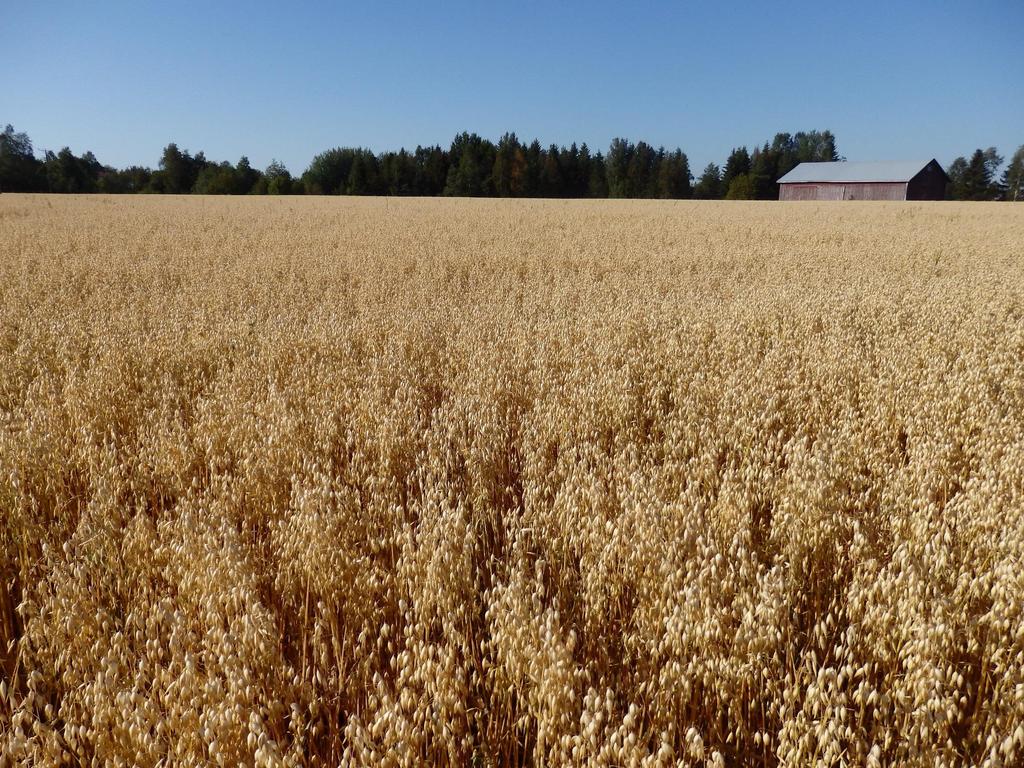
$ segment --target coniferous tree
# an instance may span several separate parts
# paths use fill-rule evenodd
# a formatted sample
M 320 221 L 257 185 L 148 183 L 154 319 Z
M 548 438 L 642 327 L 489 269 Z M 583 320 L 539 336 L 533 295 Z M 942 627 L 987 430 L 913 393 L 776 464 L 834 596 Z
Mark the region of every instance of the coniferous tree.
M 751 167 L 751 162 L 750 155 L 746 147 L 734 148 L 728 157 L 722 173 L 721 188 L 723 192 L 727 192 L 736 177 L 749 174 Z
M 561 187 L 558 197 L 578 197 L 577 191 L 580 187 L 580 151 L 574 141 L 568 148 L 562 147 L 558 149 L 558 164 L 561 175 Z
M 946 191 L 946 198 L 949 200 L 957 200 L 962 199 L 963 189 L 963 181 L 967 168 L 967 161 L 965 157 L 961 156 L 955 159 L 948 167 L 946 171 L 949 181 Z
M 1002 165 L 1002 159 L 993 146 L 986 150 L 976 149 L 969 160 L 962 165 L 955 161 L 948 174 L 953 182 L 950 186 L 953 199 L 959 200 L 980 201 L 999 199 L 1000 191 L 995 179 L 996 170 Z
M 579 149 L 576 166 L 576 174 L 572 193 L 573 197 L 586 197 L 590 196 L 590 182 L 594 160 L 590 153 L 588 145 L 584 142 Z
M 985 164 L 983 150 L 977 149 L 972 155 L 963 174 L 961 185 L 961 200 L 985 200 L 988 194 L 989 180 Z
M 707 165 L 701 175 L 693 189 L 693 197 L 696 199 L 718 199 L 722 197 L 721 183 L 722 184 L 720 167 L 712 162 Z
M 450 196 L 486 196 L 491 194 L 492 186 L 491 172 L 494 165 L 495 146 L 477 135 L 464 132 L 456 137 L 452 144 L 450 152 L 451 162 L 443 194 Z
M 262 176 L 260 171 L 251 167 L 249 160 L 246 156 L 242 156 L 235 168 L 235 183 L 233 194 L 248 194 L 253 191 Z
M 779 176 L 778 167 L 778 161 L 779 153 L 766 142 L 762 148 L 755 150 L 751 160 L 751 169 L 748 175 L 752 199 L 777 199 L 778 195 L 776 180 Z
M 482 171 L 479 166 L 476 153 L 463 151 L 458 153 L 458 161 L 450 166 L 444 190 L 444 196 L 480 196 L 482 192 L 482 186 L 480 182 Z
M 611 143 L 606 159 L 606 173 L 608 196 L 614 198 L 626 198 L 630 196 L 631 187 L 630 180 L 630 171 L 631 159 L 634 152 L 634 146 L 624 138 L 614 138 Z
M 381 193 L 379 166 L 377 157 L 368 149 L 358 148 L 353 153 L 352 162 L 345 188 L 346 195 L 373 195 Z
M 414 155 L 414 161 L 416 169 L 414 187 L 414 194 L 422 196 L 437 196 L 443 193 L 449 169 L 450 161 L 449 154 L 439 146 L 427 147 L 418 146 Z
M 555 145 L 551 145 L 543 156 L 541 170 L 540 189 L 542 197 L 554 198 L 561 197 L 563 193 L 563 186 L 562 169 L 559 162 L 559 148 Z
M 762 147 L 760 160 L 765 174 L 770 178 L 772 187 L 777 179 L 791 170 L 798 164 L 796 139 L 790 133 L 777 133 L 770 146 Z M 771 189 L 766 187 L 762 199 L 777 198 L 777 188 Z
M 628 181 L 628 198 L 652 198 L 657 197 L 657 168 L 659 160 L 658 152 L 645 142 L 641 141 L 635 145 L 629 162 Z M 660 154 L 664 155 L 663 148 Z
M 404 148 L 397 152 L 385 152 L 380 159 L 380 184 L 384 195 L 402 196 L 414 194 L 416 175 L 416 166 L 414 158 Z
M 536 197 L 541 195 L 541 180 L 543 161 L 543 152 L 539 140 L 534 139 L 527 148 L 525 154 L 525 165 L 523 189 L 523 195 L 527 197 Z
M 506 133 L 500 138 L 495 150 L 495 158 L 492 176 L 495 194 L 500 197 L 510 197 L 517 196 L 521 190 L 522 166 L 525 162 L 525 156 L 515 133 Z
M 25 132 L 16 133 L 12 125 L 8 124 L 0 135 L 0 191 L 19 192 L 45 191 L 47 187 L 45 170 L 42 163 L 35 157 L 31 140 Z
M 605 198 L 609 197 L 609 192 L 607 176 L 607 163 L 605 158 L 600 151 L 594 157 L 590 167 L 590 175 L 588 181 L 588 196 L 592 198 Z
M 670 153 L 659 153 L 660 157 L 658 171 L 657 192 L 658 198 L 669 199 L 685 199 L 692 196 L 692 176 L 690 172 L 688 158 L 679 148 Z

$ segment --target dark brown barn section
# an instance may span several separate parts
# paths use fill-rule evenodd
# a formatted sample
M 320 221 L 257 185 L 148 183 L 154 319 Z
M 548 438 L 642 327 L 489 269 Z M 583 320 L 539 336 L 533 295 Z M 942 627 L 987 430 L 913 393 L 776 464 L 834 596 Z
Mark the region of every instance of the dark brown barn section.
M 780 200 L 943 200 L 948 177 L 936 160 L 927 161 L 893 162 L 818 162 L 802 163 L 780 179 Z

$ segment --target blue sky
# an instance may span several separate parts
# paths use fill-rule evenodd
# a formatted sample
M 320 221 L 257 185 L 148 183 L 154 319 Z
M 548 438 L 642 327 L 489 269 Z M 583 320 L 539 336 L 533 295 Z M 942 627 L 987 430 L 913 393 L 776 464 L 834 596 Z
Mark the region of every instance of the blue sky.
M 505 129 L 547 143 L 585 142 L 604 151 L 615 135 L 684 149 L 696 175 L 708 161 L 722 162 L 732 146 L 759 144 L 778 132 L 830 128 L 838 137 L 839 151 L 850 160 L 936 157 L 944 164 L 976 147 L 995 145 L 1007 157 L 1024 141 L 1024 0 L 845 2 L 424 3 L 404 2 L 325 3 L 243 2 L 9 2 L 0 11 L 0 120 L 30 134 L 37 149 L 93 150 L 104 163 L 156 165 L 163 146 L 170 141 L 212 159 L 236 161 L 243 153 L 259 168 L 275 157 L 300 173 L 315 153 L 333 146 L 367 146 L 375 150 L 450 142 L 456 132 L 467 129 L 496 140 Z

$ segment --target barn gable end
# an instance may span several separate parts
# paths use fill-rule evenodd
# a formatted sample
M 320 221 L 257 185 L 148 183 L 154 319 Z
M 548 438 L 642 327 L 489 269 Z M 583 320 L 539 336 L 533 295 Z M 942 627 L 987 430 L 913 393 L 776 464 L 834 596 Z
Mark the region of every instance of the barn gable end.
M 909 181 L 906 200 L 941 200 L 945 198 L 946 187 L 949 180 L 947 175 L 940 165 L 933 159 L 916 175 Z

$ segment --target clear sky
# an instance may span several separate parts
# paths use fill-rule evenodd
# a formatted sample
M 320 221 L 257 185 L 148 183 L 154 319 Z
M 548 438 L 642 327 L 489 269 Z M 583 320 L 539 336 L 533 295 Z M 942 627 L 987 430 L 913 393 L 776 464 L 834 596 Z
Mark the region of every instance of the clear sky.
M 259 168 L 276 158 L 300 173 L 316 152 L 335 146 L 367 146 L 375 150 L 448 142 L 463 129 L 495 140 L 506 130 L 547 143 L 583 142 L 603 151 L 615 135 L 685 150 L 695 176 L 708 161 L 722 162 L 732 146 L 760 144 L 777 132 L 829 128 L 837 135 L 839 151 L 850 160 L 936 157 L 945 165 L 956 156 L 995 144 L 1005 157 L 1024 141 L 1024 0 L 862 0 L 858 2 L 552 2 L 494 3 L 182 1 L 4 2 L 0 15 L 0 120 L 29 133 L 37 149 L 91 150 L 107 165 L 155 165 L 166 142 L 233 163 L 243 153 Z

